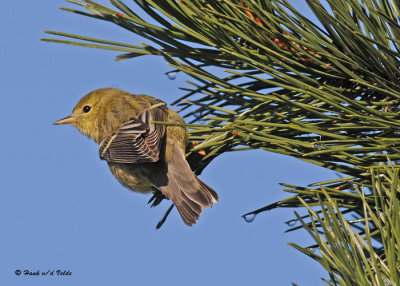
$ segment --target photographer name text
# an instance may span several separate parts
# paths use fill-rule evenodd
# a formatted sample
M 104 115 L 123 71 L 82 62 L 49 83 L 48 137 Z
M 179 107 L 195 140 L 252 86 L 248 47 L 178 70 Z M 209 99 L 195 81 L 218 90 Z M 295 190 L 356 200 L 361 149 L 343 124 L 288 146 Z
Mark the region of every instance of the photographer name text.
M 16 271 L 15 269 L 15 275 L 18 276 L 61 276 L 71 276 L 72 274 L 72 272 L 68 270 L 49 270 L 43 271 L 37 270 L 33 271 L 29 270 L 21 270 L 17 269 Z

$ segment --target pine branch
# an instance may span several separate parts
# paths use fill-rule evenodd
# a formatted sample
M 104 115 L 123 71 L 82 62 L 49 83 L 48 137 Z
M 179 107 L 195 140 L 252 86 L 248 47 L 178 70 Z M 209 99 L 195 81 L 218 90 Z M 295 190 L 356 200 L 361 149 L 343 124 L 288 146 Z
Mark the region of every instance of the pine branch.
M 388 159 L 394 162 L 399 161 L 400 141 L 398 137 L 400 124 L 398 110 L 400 90 L 397 84 L 399 77 L 398 41 L 394 38 L 400 33 L 398 17 L 392 8 L 393 3 L 384 1 L 329 0 L 331 14 L 319 1 L 307 1 L 324 29 L 308 20 L 285 1 L 179 1 L 169 0 L 147 1 L 135 0 L 136 5 L 154 19 L 155 24 L 148 23 L 121 1 L 112 0 L 113 10 L 92 1 L 68 1 L 86 8 L 89 12 L 63 8 L 62 9 L 110 22 L 144 37 L 154 44 L 133 45 L 57 32 L 46 32 L 53 35 L 71 38 L 80 41 L 67 41 L 56 39 L 43 39 L 48 41 L 123 51 L 118 60 L 147 54 L 162 55 L 174 69 L 187 73 L 201 84 L 192 83 L 193 88 L 177 103 L 192 123 L 205 123 L 191 126 L 191 139 L 201 143 L 188 151 L 188 160 L 196 173 L 200 173 L 213 159 L 224 152 L 254 149 L 261 149 L 291 156 L 357 178 L 352 184 L 370 184 L 368 168 L 386 163 Z M 224 77 L 209 71 L 207 67 L 218 67 L 229 75 Z M 311 201 L 316 198 L 312 191 L 308 195 Z M 341 194 L 347 197 L 348 190 L 342 189 Z M 295 192 L 304 195 L 299 189 L 295 188 Z
M 400 270 L 398 262 L 400 258 L 400 222 L 398 215 L 400 209 L 399 196 L 400 192 L 399 177 L 399 168 L 385 167 L 382 174 L 371 169 L 371 180 L 373 184 L 369 190 L 362 188 L 356 188 L 356 193 L 362 201 L 362 207 L 359 211 L 359 218 L 350 220 L 341 207 L 340 201 L 332 197 L 323 187 L 318 195 L 318 203 L 321 211 L 316 212 L 309 203 L 299 197 L 300 202 L 308 209 L 310 223 L 305 221 L 305 217 L 301 217 L 296 213 L 297 219 L 315 241 L 316 245 L 309 247 L 304 247 L 291 243 L 290 245 L 316 260 L 327 270 L 331 280 L 327 285 L 400 285 Z
M 330 285 L 399 285 L 398 270 L 398 218 L 398 170 L 400 163 L 400 88 L 398 84 L 400 77 L 400 6 L 395 0 L 327 0 L 329 7 L 325 7 L 317 0 L 306 1 L 318 20 L 318 24 L 311 22 L 285 0 L 206 0 L 134 0 L 136 6 L 150 17 L 152 21 L 147 21 L 121 0 L 111 0 L 112 9 L 91 1 L 68 1 L 86 10 L 61 8 L 66 11 L 109 22 L 143 37 L 148 42 L 138 45 L 50 31 L 45 32 L 58 38 L 42 39 L 46 41 L 119 51 L 116 60 L 123 60 L 143 55 L 161 55 L 175 71 L 183 71 L 194 79 L 185 90 L 187 94 L 175 102 L 187 119 L 192 143 L 187 151 L 187 158 L 193 170 L 198 174 L 215 158 L 225 152 L 260 149 L 290 156 L 343 174 L 347 177 L 329 180 L 304 187 L 282 184 L 293 196 L 243 215 L 250 222 L 261 212 L 280 207 L 306 207 L 309 211 L 309 222 L 299 215 L 295 221 L 301 221 L 301 225 L 288 230 L 305 228 L 318 244 L 321 257 L 308 248 L 292 245 L 317 260 L 329 271 L 331 281 L 324 281 Z

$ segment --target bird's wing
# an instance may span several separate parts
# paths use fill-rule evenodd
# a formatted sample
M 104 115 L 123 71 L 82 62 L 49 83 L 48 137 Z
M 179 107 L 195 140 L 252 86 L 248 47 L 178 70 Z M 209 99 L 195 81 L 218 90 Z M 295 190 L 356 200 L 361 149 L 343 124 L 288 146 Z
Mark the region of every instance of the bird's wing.
M 166 126 L 162 124 L 154 124 L 153 121 L 167 121 L 168 117 L 168 111 L 164 103 L 160 104 L 156 104 L 137 116 L 132 118 L 128 121 L 114 134 L 101 142 L 99 148 L 99 154 L 101 159 L 109 162 L 118 163 L 135 163 L 154 162 L 158 161 L 161 147 L 163 143 L 163 139 L 165 134 Z

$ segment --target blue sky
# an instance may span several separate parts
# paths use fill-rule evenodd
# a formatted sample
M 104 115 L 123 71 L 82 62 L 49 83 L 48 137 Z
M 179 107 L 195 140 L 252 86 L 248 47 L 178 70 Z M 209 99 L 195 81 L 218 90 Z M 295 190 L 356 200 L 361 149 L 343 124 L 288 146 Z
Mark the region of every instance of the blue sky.
M 58 10 L 58 6 L 69 5 L 65 1 L 44 0 L 40 1 L 7 1 L 3 3 L 3 14 L 1 18 L 2 52 L 1 86 L 2 104 L 1 120 L 3 137 L 0 143 L 2 152 L 0 200 L 0 223 L 2 230 L 0 237 L 0 284 L 8 286 L 29 285 L 134 285 L 146 286 L 167 285 L 288 285 L 293 282 L 303 285 L 322 285 L 321 277 L 326 277 L 324 271 L 317 263 L 288 246 L 289 241 L 308 246 L 310 240 L 304 230 L 285 234 L 287 227 L 284 222 L 293 217 L 293 210 L 277 210 L 259 215 L 253 223 L 246 223 L 240 215 L 288 196 L 277 183 L 284 182 L 299 185 L 336 177 L 332 172 L 294 159 L 262 151 L 240 152 L 222 155 L 206 168 L 200 178 L 219 192 L 220 200 L 214 208 L 205 210 L 198 224 L 190 228 L 183 225 L 175 209 L 160 231 L 153 229 L 170 203 L 150 209 L 147 203 L 148 197 L 124 189 L 110 174 L 105 162 L 99 159 L 97 145 L 69 126 L 52 126 L 53 122 L 69 114 L 79 98 L 96 88 L 114 86 L 135 93 L 146 93 L 170 103 L 183 94 L 179 87 L 185 87 L 188 77 L 180 73 L 176 80 L 170 80 L 163 74 L 170 69 L 160 57 L 146 57 L 120 62 L 113 62 L 114 52 L 45 43 L 38 40 L 45 36 L 42 30 L 54 30 L 137 44 L 141 40 L 116 26 Z M 17 269 L 34 271 L 61 270 L 72 271 L 72 276 L 48 276 L 30 277 L 14 275 Z M 304 1 L 297 1 L 298 6 L 303 10 Z

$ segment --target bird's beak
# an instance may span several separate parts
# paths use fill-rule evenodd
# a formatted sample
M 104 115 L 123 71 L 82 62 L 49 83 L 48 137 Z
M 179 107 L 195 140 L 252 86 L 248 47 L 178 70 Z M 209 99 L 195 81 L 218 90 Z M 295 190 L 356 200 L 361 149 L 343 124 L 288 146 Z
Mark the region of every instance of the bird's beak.
M 68 116 L 53 123 L 53 125 L 69 124 L 72 124 L 76 122 L 76 119 L 70 115 L 71 116 Z

